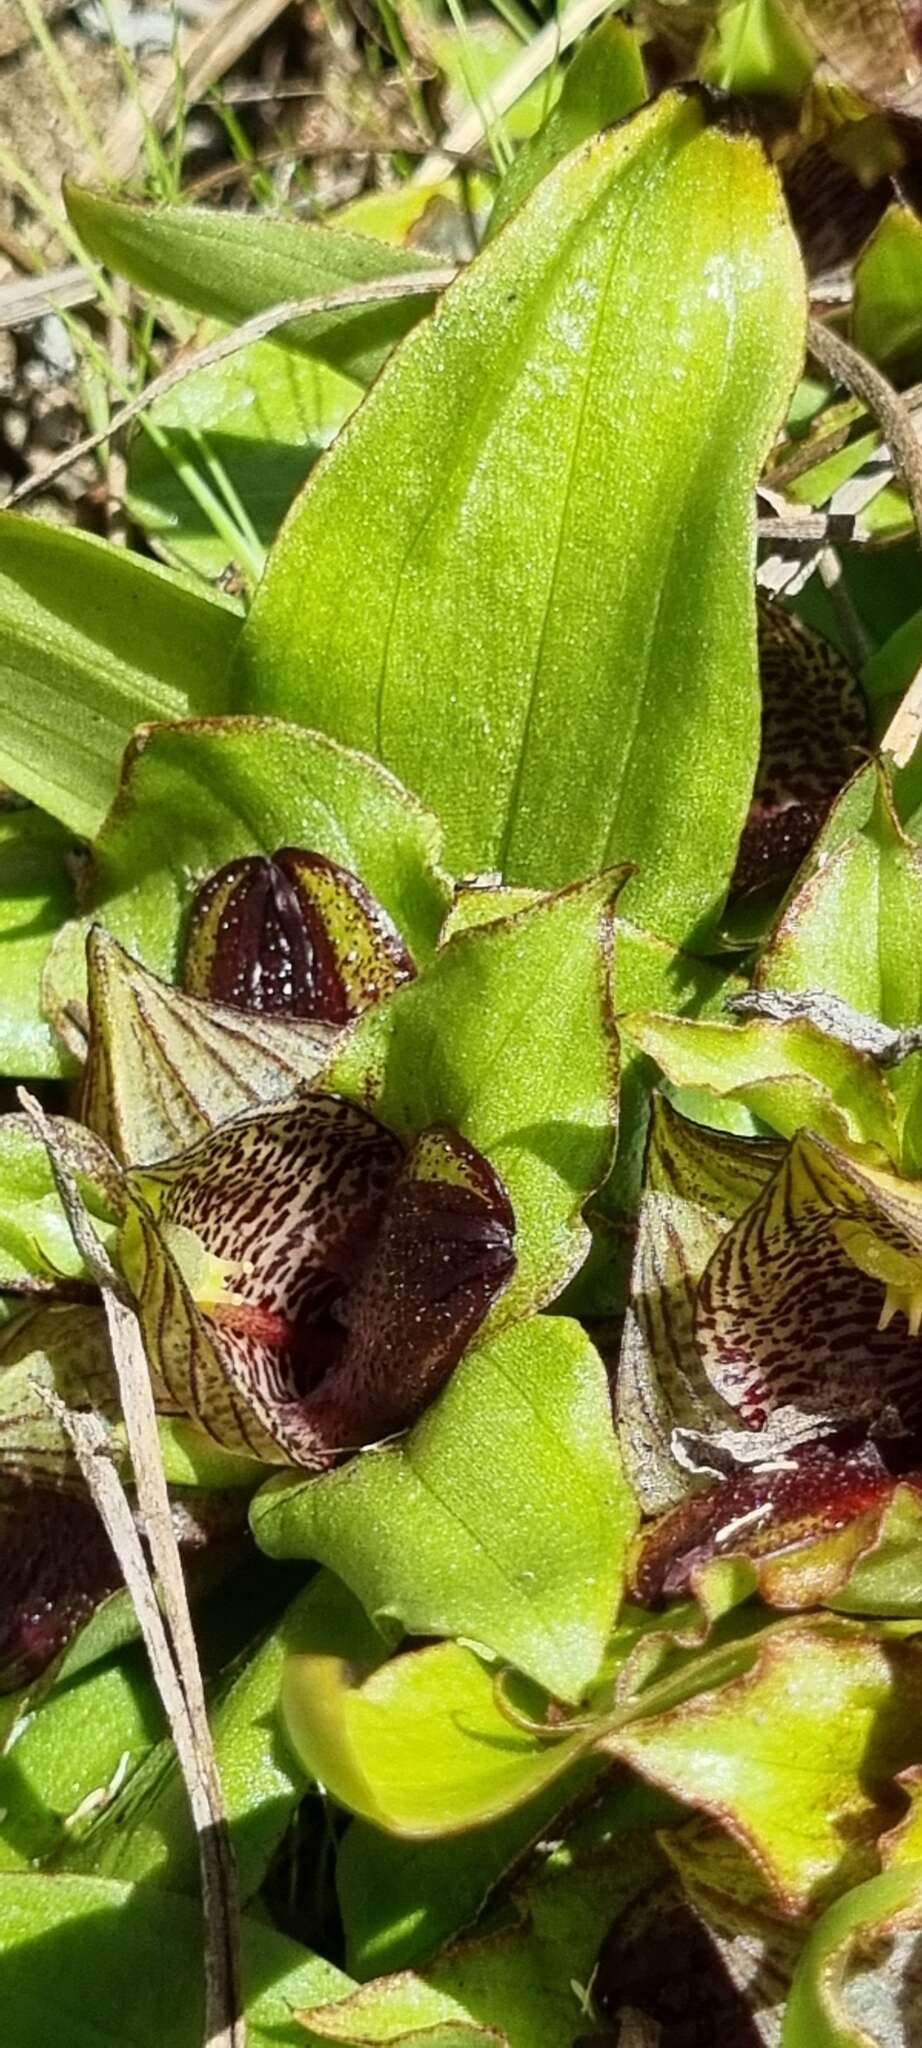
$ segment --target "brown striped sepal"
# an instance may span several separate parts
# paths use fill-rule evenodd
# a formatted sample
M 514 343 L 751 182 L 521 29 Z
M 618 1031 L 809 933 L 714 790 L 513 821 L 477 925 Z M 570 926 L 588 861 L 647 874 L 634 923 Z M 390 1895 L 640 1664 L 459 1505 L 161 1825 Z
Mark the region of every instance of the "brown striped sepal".
M 922 0 L 786 0 L 786 9 L 832 72 L 866 103 L 899 113 L 916 116 L 922 115 Z
M 855 677 L 840 655 L 817 632 L 762 595 L 757 606 L 761 704 L 761 743 L 755 790 L 739 851 L 731 889 L 736 896 L 761 886 L 782 890 L 794 877 L 828 814 L 833 800 L 858 767 L 870 741 L 866 704 Z
M 922 1612 L 922 1468 L 894 1476 L 872 1444 L 845 1449 L 813 1444 L 764 1467 L 747 1468 L 691 1497 L 646 1529 L 637 1543 L 632 1569 L 633 1595 L 652 1607 L 672 1597 L 698 1594 L 707 1603 L 707 1577 L 713 1566 L 739 1560 L 751 1566 L 751 1585 L 769 1605 L 788 1611 L 829 1603 L 846 1611 L 901 1614 Z
M 617 1382 L 619 1438 L 631 1483 L 645 1512 L 654 1513 L 685 1497 L 690 1477 L 674 1454 L 674 1432 L 684 1427 L 709 1434 L 739 1420 L 716 1392 L 704 1371 L 694 1332 L 699 1280 L 730 1227 L 759 1196 L 783 1157 L 783 1146 L 710 1130 L 687 1121 L 664 1097 L 653 1096 L 646 1160 L 646 1183 L 639 1216 L 628 1313 L 626 1317 Z
M 128 1175 L 129 1205 L 121 1242 L 122 1266 L 134 1290 L 149 1360 L 182 1410 L 220 1443 L 270 1462 L 321 1467 L 338 1454 L 408 1422 L 446 1377 L 513 1271 L 513 1219 L 505 1192 L 486 1160 L 454 1132 L 425 1132 L 406 1158 L 396 1138 L 368 1114 L 333 1096 L 305 1094 L 295 1105 L 225 1124 L 185 1154 L 149 1173 Z
M 272 856 L 245 857 L 225 865 L 197 892 L 187 930 L 182 981 L 188 993 L 250 1013 L 308 1019 L 340 1026 L 414 974 L 414 964 L 393 922 L 355 876 L 318 853 L 286 847 Z
M 698 1290 L 695 1337 L 707 1378 L 748 1429 L 759 1429 L 778 1409 L 790 1407 L 821 1422 L 878 1424 L 886 1433 L 914 1432 L 922 1423 L 922 1188 L 818 1137 L 802 1132 L 789 1146 L 780 1167 L 752 1205 L 722 1237 L 702 1275 Z
M 194 997 L 158 979 L 97 925 L 90 932 L 87 945 L 90 1039 L 83 1086 L 82 1117 L 125 1166 L 145 1164 L 182 1151 L 223 1120 L 284 1098 L 316 1074 L 328 1059 L 337 1030 L 327 1023 L 251 1013 Z

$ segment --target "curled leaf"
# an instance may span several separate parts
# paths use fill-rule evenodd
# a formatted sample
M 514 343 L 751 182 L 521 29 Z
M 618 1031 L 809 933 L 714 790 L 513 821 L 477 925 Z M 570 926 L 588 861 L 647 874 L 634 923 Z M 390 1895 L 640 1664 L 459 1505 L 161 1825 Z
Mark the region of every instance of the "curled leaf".
M 606 1736 L 605 1748 L 728 1830 L 753 1856 L 781 1912 L 793 1918 L 861 1879 L 874 1867 L 877 1837 L 893 1809 L 893 1777 L 916 1757 L 918 1715 L 922 1698 L 922 1652 L 915 1641 L 881 1641 L 871 1629 L 829 1620 L 779 1624 L 762 1635 L 752 1667 L 715 1690 L 701 1691 L 671 1709 Z

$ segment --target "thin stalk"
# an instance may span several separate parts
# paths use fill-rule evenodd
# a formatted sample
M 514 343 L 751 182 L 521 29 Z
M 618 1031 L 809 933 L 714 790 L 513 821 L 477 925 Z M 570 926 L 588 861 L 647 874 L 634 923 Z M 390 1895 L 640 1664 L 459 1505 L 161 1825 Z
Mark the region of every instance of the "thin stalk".
M 502 174 L 512 160 L 513 151 L 501 112 L 496 106 L 491 89 L 479 69 L 479 59 L 460 0 L 447 0 L 448 10 L 458 35 L 461 63 L 469 96 L 477 109 L 498 172 Z
M 105 185 L 112 186 L 112 176 L 101 140 L 89 115 L 83 95 L 75 85 L 66 63 L 48 30 L 45 20 L 35 0 L 17 0 L 18 5 L 64 107 Z

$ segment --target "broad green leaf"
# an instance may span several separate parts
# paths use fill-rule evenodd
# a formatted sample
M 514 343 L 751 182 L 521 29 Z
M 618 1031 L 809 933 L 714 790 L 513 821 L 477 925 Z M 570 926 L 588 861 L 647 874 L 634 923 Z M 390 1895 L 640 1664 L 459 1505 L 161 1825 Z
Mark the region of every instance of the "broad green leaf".
M 371 1642 L 383 1658 L 386 1646 L 345 1591 L 325 1574 L 315 1577 L 274 1625 L 267 1639 L 220 1694 L 209 1716 L 244 1901 L 256 1892 L 307 1785 L 307 1774 L 281 1732 L 276 1709 L 282 1676 L 288 1656 L 322 1652 L 330 1638 L 358 1661 L 368 1657 Z M 170 1741 L 160 1744 L 111 1807 L 64 1859 L 69 1868 L 144 1883 L 145 1889 L 196 1894 L 199 1882 L 197 1854 L 186 1792 Z
M 626 1301 L 633 1230 L 642 1180 L 653 1068 L 620 1032 L 620 1074 L 617 1153 L 613 1170 L 593 1200 L 588 1218 L 593 1228 L 593 1242 L 587 1262 L 568 1291 L 565 1304 L 568 1313 L 594 1317 L 620 1313 Z M 720 965 L 693 957 L 623 918 L 615 917 L 611 976 L 612 1000 L 616 1015 L 642 1008 L 667 1008 L 683 1015 L 718 1012 L 728 992 L 744 987 Z M 479 884 L 458 887 L 440 939 L 443 944 L 457 933 L 525 909 L 537 899 L 535 890 Z
M 203 1928 L 200 1908 L 190 1900 L 92 1877 L 34 1873 L 0 1875 L 0 1984 L 6 2036 L 12 2048 L 48 2048 L 52 2041 L 73 2048 L 198 2048 L 203 2040 Z M 240 1926 L 248 2048 L 306 2048 L 315 2037 L 296 2026 L 292 2016 L 297 2007 L 348 1994 L 352 1984 L 335 1967 L 263 1924 L 245 1919 Z
M 494 236 L 548 173 L 572 150 L 640 107 L 646 97 L 647 86 L 639 38 L 633 29 L 614 17 L 603 22 L 576 51 L 565 74 L 560 96 L 536 135 L 520 147 L 500 182 L 488 225 L 487 238 Z
M 397 1619 L 410 1634 L 462 1636 L 510 1662 L 564 1700 L 577 1700 L 596 1676 L 620 1598 L 626 1546 L 636 1524 L 636 1509 L 623 1477 L 612 1425 L 607 1376 L 594 1348 L 575 1322 L 546 1318 L 512 1329 L 470 1352 L 433 1405 L 402 1444 L 371 1451 L 330 1476 L 269 1482 L 251 1506 L 253 1533 L 271 1556 L 314 1556 L 343 1577 L 375 1620 L 385 1625 Z
M 186 1148 L 226 1119 L 279 1101 L 314 1076 L 329 1057 L 336 1031 L 308 1020 L 238 1010 L 189 996 L 149 973 L 99 926 L 94 926 L 88 940 L 90 1040 L 81 1109 L 85 1122 L 103 1139 L 123 1165 L 136 1166 L 161 1161 Z
M 895 1099 L 873 1058 L 825 1033 L 811 1022 L 756 1020 L 736 1022 L 684 1019 L 653 1013 L 627 1016 L 620 1029 L 636 1047 L 654 1061 L 672 1085 L 703 1089 L 707 1094 L 742 1102 L 760 1121 L 783 1137 L 792 1137 L 804 1126 L 833 1140 L 877 1144 L 895 1161 L 900 1155 Z
M 857 347 L 901 381 L 912 381 L 922 366 L 922 224 L 907 206 L 890 206 L 867 244 L 854 269 L 853 333 Z
M 501 1177 L 515 1213 L 517 1270 L 494 1312 L 493 1326 L 553 1301 L 584 1259 L 590 1236 L 580 1214 L 588 1195 L 604 1180 L 611 1163 L 617 1110 L 617 1058 L 607 987 L 613 904 L 624 875 L 613 872 L 533 904 L 516 915 L 457 935 L 444 946 L 424 974 L 363 1014 L 340 1043 L 322 1084 L 367 1108 L 407 1143 L 432 1123 L 447 1123 L 478 1147 Z
M 228 600 L 196 591 L 172 572 L 94 538 L 10 514 L 0 515 L 0 776 L 75 832 L 91 837 L 100 824 L 115 793 L 122 753 L 135 727 L 146 720 L 220 711 L 227 704 L 226 673 L 240 624 L 239 612 Z
M 297 501 L 274 548 L 247 627 L 236 680 L 240 708 L 283 711 L 375 752 L 440 812 L 451 863 L 549 887 L 617 858 L 640 863 L 630 911 L 678 938 L 715 914 L 728 881 L 755 774 L 758 712 L 750 563 L 752 486 L 798 369 L 803 330 L 803 278 L 776 184 L 756 144 L 707 125 L 700 100 L 669 97 L 558 165 L 399 352 Z
M 37 1710 L 27 1709 L 20 1726 L 9 1733 L 0 1762 L 0 1869 L 26 1869 L 62 1850 L 66 1862 L 68 1845 L 79 1840 L 81 1828 L 112 1801 L 123 1781 L 162 1735 L 164 1717 L 142 1647 L 134 1645 L 56 1686 Z
M 392 1832 L 413 1837 L 452 1834 L 488 1820 L 533 1796 L 547 1781 L 558 1777 L 587 1745 L 584 1732 L 550 1742 L 517 1727 L 499 1708 L 495 1694 L 497 1671 L 459 1643 L 446 1643 L 395 1657 L 367 1676 L 339 1656 L 290 1656 L 283 1675 L 280 1708 L 287 1736 L 306 1772 L 353 1812 Z
M 426 2041 L 425 2027 L 477 2025 L 498 2030 L 499 2040 L 510 2048 L 573 2048 L 588 2026 L 587 1990 L 601 1941 L 620 1908 L 661 1873 L 662 1861 L 649 1825 L 649 1809 L 640 1811 L 639 1825 L 570 1852 L 565 1848 L 540 1871 L 529 1873 L 512 1894 L 504 1923 L 456 1942 L 419 1974 L 403 1971 L 371 1982 L 337 2004 L 311 2010 L 304 2017 L 320 2039 L 363 2044 Z
M 824 990 L 842 998 L 855 1010 L 894 1026 L 914 1024 L 922 1017 L 922 850 L 904 834 L 897 820 L 888 786 L 881 776 L 868 822 L 847 833 L 833 849 L 816 849 L 799 885 L 787 902 L 759 958 L 756 976 L 759 987 L 793 991 Z
M 40 973 L 52 939 L 73 912 L 74 890 L 66 859 L 73 846 L 71 836 L 42 811 L 27 808 L 0 815 L 0 972 L 4 998 L 0 1011 L 0 1072 L 14 1077 L 58 1076 L 69 1067 L 39 1008 Z
M 420 1965 L 439 1952 L 448 1938 L 471 1925 L 490 1895 L 520 1867 L 527 1850 L 554 1842 L 556 1816 L 566 1816 L 566 1845 L 555 1851 L 562 1867 L 587 1850 L 600 1850 L 620 1840 L 629 1858 L 644 1829 L 646 1853 L 652 1848 L 651 1829 L 672 1826 L 682 1809 L 626 1772 L 609 1772 L 592 1753 L 584 1755 L 531 1799 L 496 1820 L 442 1839 L 412 1839 L 387 1833 L 356 1819 L 344 1835 L 337 1860 L 337 1893 L 345 1929 L 347 1966 L 359 1979 Z M 605 1772 L 590 1800 L 586 1789 Z
M 85 894 L 86 917 L 64 934 L 48 970 L 52 1007 L 85 993 L 84 943 L 87 923 L 100 920 L 147 968 L 169 980 L 179 979 L 184 924 L 198 886 L 232 858 L 294 846 L 321 853 L 356 875 L 395 921 L 419 965 L 433 950 L 447 899 L 447 885 L 439 869 L 440 837 L 437 821 L 373 761 L 299 728 L 270 720 L 218 719 L 155 727 L 141 735 L 126 757 L 118 796 L 94 846 L 92 873 Z
M 918 1987 L 918 1946 L 922 1912 L 922 1862 L 884 1871 L 834 1902 L 808 1937 L 794 1981 L 785 2016 L 781 2048 L 900 2048 L 916 2039 L 922 2016 Z
M 72 185 L 64 192 L 69 215 L 87 249 L 115 272 L 146 291 L 234 325 L 284 301 L 328 296 L 373 281 L 414 275 L 434 268 L 431 255 L 332 227 L 270 219 L 263 214 L 249 216 L 233 210 L 176 205 L 150 206 Z M 404 299 L 346 307 L 296 320 L 284 332 L 284 345 L 322 359 L 343 374 L 367 383 L 375 374 L 394 342 L 418 321 L 432 303 L 431 297 L 410 294 Z
M 893 1777 L 916 1757 L 919 1704 L 922 1699 L 922 1653 L 914 1642 L 882 1643 L 873 1633 L 796 1625 L 782 1625 L 763 1637 L 754 1669 L 713 1693 L 700 1692 L 669 1713 L 644 1720 L 608 1738 L 608 1750 L 725 1827 L 751 1849 L 786 1912 L 802 1912 L 873 1869 L 875 1839 L 884 1823 Z
M 173 460 L 144 432 L 136 432 L 131 449 L 127 493 L 128 510 L 161 554 L 213 581 L 233 563 L 230 550 L 187 489 L 175 465 L 178 459 L 198 470 L 221 496 L 228 485 L 242 505 L 262 547 L 269 547 L 296 492 L 360 396 L 360 387 L 320 362 L 267 341 L 249 344 L 225 361 L 193 373 L 149 408 L 148 417 L 168 440 Z
M 49 1292 L 60 1279 L 86 1278 L 83 1263 L 76 1249 L 54 1181 L 45 1147 L 23 1116 L 4 1116 L 0 1121 L 0 1288 L 29 1292 Z M 114 1220 L 106 1185 L 97 1179 L 99 1159 L 96 1141 L 78 1125 L 56 1117 L 54 1128 L 91 1214 L 103 1227 Z

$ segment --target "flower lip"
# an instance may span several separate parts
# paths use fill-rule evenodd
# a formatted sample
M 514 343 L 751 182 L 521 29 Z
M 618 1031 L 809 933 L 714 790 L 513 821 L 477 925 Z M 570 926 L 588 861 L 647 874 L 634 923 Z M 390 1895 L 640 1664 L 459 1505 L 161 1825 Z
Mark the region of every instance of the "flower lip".
M 633 1566 L 634 1594 L 649 1607 L 694 1590 L 695 1577 L 704 1566 L 719 1559 L 742 1555 L 755 1561 L 779 1557 L 820 1538 L 834 1534 L 862 1516 L 883 1508 L 901 1482 L 922 1493 L 922 1447 L 918 1440 L 900 1439 L 879 1446 L 853 1432 L 842 1432 L 833 1443 L 804 1445 L 776 1466 L 747 1467 L 688 1498 L 647 1528 L 640 1540 Z
M 269 856 L 246 856 L 226 864 L 199 889 L 192 907 L 184 946 L 183 984 L 187 993 L 241 1009 L 342 1024 L 414 973 L 413 962 L 390 918 L 355 875 L 315 852 L 287 846 Z

